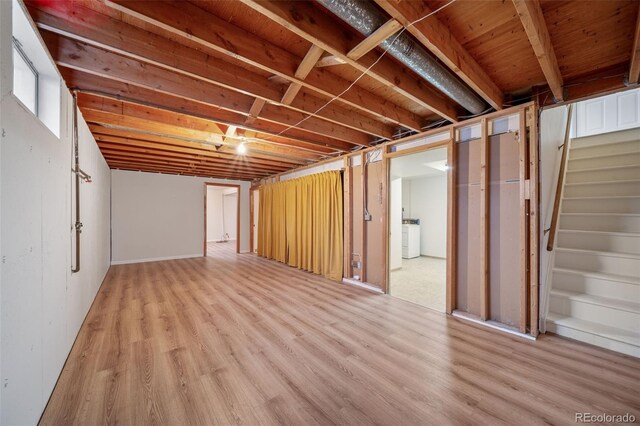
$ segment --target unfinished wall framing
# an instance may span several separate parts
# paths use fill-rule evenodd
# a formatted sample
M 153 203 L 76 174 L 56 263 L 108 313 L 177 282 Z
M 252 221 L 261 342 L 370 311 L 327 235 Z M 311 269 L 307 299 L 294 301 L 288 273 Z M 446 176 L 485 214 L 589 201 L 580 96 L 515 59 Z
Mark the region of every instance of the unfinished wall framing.
M 442 147 L 448 147 L 447 305 L 447 313 L 533 335 L 538 335 L 538 199 L 538 151 L 537 106 L 532 102 L 466 121 L 364 149 L 342 156 L 344 196 L 344 276 L 387 292 L 389 277 L 388 254 L 388 211 L 389 159 Z M 311 173 L 318 164 L 294 170 L 298 176 L 306 170 Z M 287 172 L 259 181 L 264 183 L 277 180 Z M 336 162 L 334 157 L 324 163 Z

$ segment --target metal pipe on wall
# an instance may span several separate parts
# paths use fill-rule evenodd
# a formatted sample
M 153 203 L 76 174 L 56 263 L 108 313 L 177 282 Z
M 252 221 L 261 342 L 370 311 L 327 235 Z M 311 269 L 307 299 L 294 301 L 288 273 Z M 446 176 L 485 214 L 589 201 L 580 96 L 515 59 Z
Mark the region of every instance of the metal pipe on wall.
M 80 252 L 81 254 L 81 234 L 83 225 L 80 219 L 80 189 L 81 179 L 91 183 L 91 176 L 81 170 L 79 162 L 79 148 L 78 125 L 77 91 L 72 91 L 73 105 L 73 133 L 72 140 L 74 152 L 74 166 L 71 171 L 75 174 L 75 223 L 74 225 L 76 238 L 75 265 L 71 269 L 72 273 L 80 272 L 81 260 Z

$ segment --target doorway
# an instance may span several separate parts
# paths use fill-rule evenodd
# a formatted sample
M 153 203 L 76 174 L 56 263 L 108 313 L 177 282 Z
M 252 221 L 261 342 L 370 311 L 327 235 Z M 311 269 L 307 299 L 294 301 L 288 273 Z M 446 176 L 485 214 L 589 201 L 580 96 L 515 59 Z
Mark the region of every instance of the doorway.
M 232 253 L 239 253 L 240 229 L 239 225 L 240 209 L 240 185 L 205 183 L 204 245 L 204 256 L 217 257 Z
M 389 291 L 390 295 L 442 312 L 446 312 L 447 280 L 447 240 L 449 195 L 448 190 L 449 167 L 448 162 L 448 149 L 446 146 L 406 155 L 390 158 L 389 213 Z

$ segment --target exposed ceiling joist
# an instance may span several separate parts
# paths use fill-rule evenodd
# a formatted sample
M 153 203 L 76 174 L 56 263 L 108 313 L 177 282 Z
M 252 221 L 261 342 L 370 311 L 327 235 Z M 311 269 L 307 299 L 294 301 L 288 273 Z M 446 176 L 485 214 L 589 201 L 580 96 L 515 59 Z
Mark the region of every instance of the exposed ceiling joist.
M 90 123 L 89 126 L 95 138 L 99 142 L 106 142 L 134 146 L 146 149 L 159 150 L 174 153 L 187 154 L 195 156 L 201 156 L 213 160 L 221 161 L 227 164 L 244 164 L 250 166 L 254 166 L 279 169 L 280 168 L 287 169 L 292 167 L 295 163 L 281 160 L 265 159 L 220 152 L 210 145 L 204 143 L 184 140 L 170 137 L 157 135 L 117 128 L 103 127 L 99 124 Z
M 555 53 L 541 7 L 539 0 L 513 0 L 514 5 L 545 77 L 552 93 L 558 102 L 564 100 L 563 87 L 563 79 L 559 69 Z
M 503 93 L 478 63 L 459 42 L 451 32 L 439 19 L 436 15 L 432 16 L 413 25 L 409 24 L 433 12 L 424 1 L 405 1 L 375 0 L 386 12 L 396 19 L 419 41 L 432 53 L 491 105 L 494 109 L 499 110 L 503 108 Z
M 358 60 L 367 53 L 375 48 L 382 42 L 398 31 L 403 26 L 397 20 L 391 19 L 354 47 L 347 53 L 347 57 L 356 61 Z
M 458 122 L 458 107 L 453 101 L 438 92 L 416 75 L 401 67 L 390 57 L 381 57 L 370 51 L 357 62 L 346 55 L 354 47 L 347 45 L 351 42 L 343 36 L 344 31 L 336 21 L 307 2 L 260 0 L 238 0 L 301 37 L 343 60 L 360 72 L 366 72 L 368 76 L 394 91 L 416 103 L 453 122 Z M 368 70 L 375 63 L 373 68 Z
M 161 149 L 140 147 L 136 142 L 132 142 L 126 139 L 98 135 L 97 142 L 102 152 L 114 154 L 115 153 L 120 153 L 124 155 L 142 154 L 160 158 L 192 163 L 195 162 L 209 165 L 223 169 L 229 169 L 267 174 L 285 170 L 283 167 L 263 166 L 245 163 L 240 163 L 233 165 L 227 161 L 212 158 L 205 156 L 180 153 L 176 153 Z
M 294 74 L 301 59 L 291 53 L 236 26 L 189 3 L 184 2 L 176 3 L 165 2 L 160 4 L 153 2 L 122 0 L 105 0 L 106 5 L 124 14 L 129 15 L 144 22 L 158 27 L 179 37 L 183 37 L 215 51 L 227 55 L 292 82 L 296 82 L 308 89 L 329 97 L 333 97 L 339 94 L 350 85 L 349 81 L 315 67 L 304 80 L 296 78 Z M 373 115 L 383 121 L 396 123 L 410 129 L 419 130 L 423 124 L 423 118 L 399 106 L 387 101 L 356 85 L 339 99 L 338 103 L 343 103 Z
M 245 116 L 238 113 L 223 110 L 214 106 L 171 95 L 156 92 L 156 91 L 100 77 L 64 67 L 59 68 L 69 87 L 88 91 L 108 99 L 115 99 L 138 103 L 211 120 L 224 125 L 236 123 L 241 123 Z M 237 127 L 247 130 L 253 130 L 267 135 L 272 143 L 279 143 L 295 145 L 301 149 L 309 150 L 313 152 L 328 153 L 340 151 L 339 146 L 345 142 L 339 140 L 309 132 L 303 129 L 292 129 L 282 136 L 275 136 L 286 126 L 266 120 L 260 118 L 255 120 L 250 124 L 243 124 Z
M 158 132 L 164 132 L 194 139 L 205 140 L 212 143 L 234 147 L 238 141 L 227 142 L 222 135 L 226 136 L 215 122 L 205 119 L 125 101 L 105 98 L 93 94 L 78 93 L 78 104 L 82 110 L 105 112 L 124 116 L 130 119 L 140 119 L 139 123 L 144 126 L 140 130 L 154 130 Z M 261 151 L 275 155 L 286 154 L 295 158 L 310 160 L 319 158 L 316 154 L 304 150 L 300 150 L 293 146 L 288 147 L 287 149 L 256 139 L 256 145 L 260 147 Z
M 57 64 L 114 80 L 136 85 L 167 94 L 172 94 L 243 114 L 248 115 L 253 102 L 253 97 L 202 80 L 176 73 L 157 66 L 143 63 L 100 48 L 44 31 L 42 35 Z M 371 136 L 362 130 L 370 124 L 378 128 L 369 130 L 379 130 L 387 135 L 390 129 L 384 128 L 384 124 L 377 122 L 361 122 L 345 109 L 333 109 L 321 117 L 311 117 L 304 122 L 304 128 L 311 130 L 324 135 L 329 135 L 347 142 L 365 146 L 369 145 Z M 288 111 L 274 105 L 266 105 L 261 114 L 263 118 L 288 125 L 297 123 L 308 115 L 297 111 Z M 315 105 L 321 105 L 324 101 L 313 97 L 299 100 L 308 104 L 305 108 L 313 109 Z M 326 119 L 329 114 L 333 115 L 333 121 Z

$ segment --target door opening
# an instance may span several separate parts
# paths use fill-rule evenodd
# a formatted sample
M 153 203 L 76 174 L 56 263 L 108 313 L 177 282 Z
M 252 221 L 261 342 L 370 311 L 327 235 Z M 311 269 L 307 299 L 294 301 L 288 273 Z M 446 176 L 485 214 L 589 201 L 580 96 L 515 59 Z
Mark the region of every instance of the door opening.
M 240 243 L 240 228 L 239 224 L 240 212 L 240 185 L 205 183 L 204 244 L 204 256 L 218 257 L 226 253 L 239 253 Z
M 448 147 L 443 147 L 426 150 L 422 152 L 390 158 L 389 213 L 389 291 L 390 295 L 442 312 L 446 312 L 447 278 L 447 236 L 449 195 L 448 190 Z

